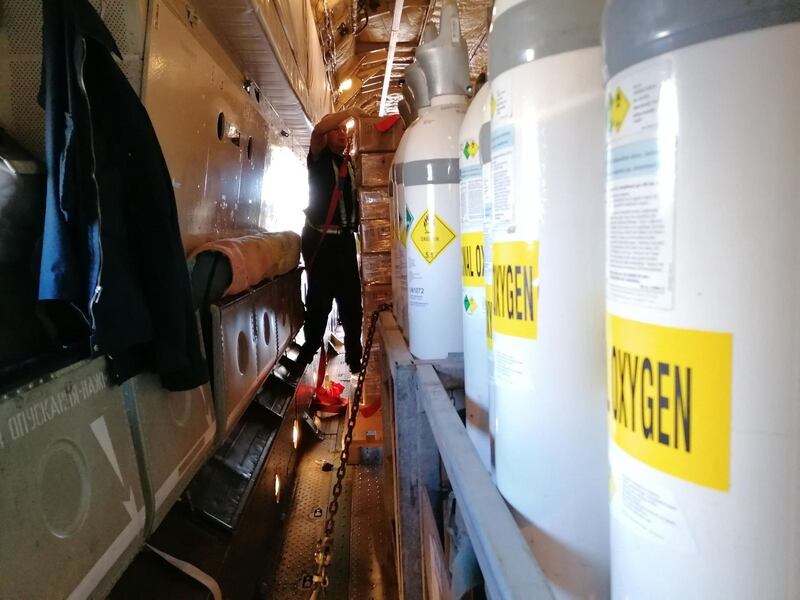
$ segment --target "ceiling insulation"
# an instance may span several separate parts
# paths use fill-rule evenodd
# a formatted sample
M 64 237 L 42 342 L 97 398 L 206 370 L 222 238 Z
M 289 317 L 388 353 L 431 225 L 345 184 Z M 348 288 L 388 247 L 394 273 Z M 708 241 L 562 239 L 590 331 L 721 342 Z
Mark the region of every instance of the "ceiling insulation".
M 311 12 L 309 0 L 227 0 L 224 4 L 214 0 L 192 0 L 192 4 L 247 77 L 255 81 L 294 139 L 301 146 L 308 146 L 313 124 L 331 110 L 331 95 L 327 81 L 320 42 Z
M 359 34 L 358 41 L 367 43 L 372 42 L 388 43 L 391 32 L 394 4 L 394 0 L 380 0 L 379 7 L 376 11 L 370 11 L 369 20 L 363 32 Z M 411 43 L 416 44 L 429 6 L 429 0 L 404 0 L 403 13 L 397 38 L 398 43 Z
M 313 0 L 314 10 L 322 37 L 333 41 L 335 46 L 334 83 L 339 83 L 349 77 L 362 86 L 358 93 L 344 95 L 337 106 L 359 106 L 372 113 L 377 113 L 380 96 L 381 77 L 385 68 L 389 39 L 391 34 L 394 0 L 361 0 L 362 8 L 366 7 L 369 18 L 365 21 L 363 9 L 359 13 L 360 18 L 356 26 L 362 28 L 357 37 L 353 37 L 352 0 Z M 394 113 L 400 97 L 399 88 L 406 67 L 413 59 L 413 52 L 418 42 L 427 19 L 438 26 L 442 0 L 405 0 L 391 75 L 389 93 L 386 104 L 387 112 Z M 470 75 L 473 80 L 486 69 L 488 28 L 493 0 L 458 0 L 462 33 L 466 40 L 470 59 Z
M 488 29 L 494 0 L 458 0 L 462 36 L 466 39 L 470 61 L 470 77 L 474 80 L 482 73 L 486 71 L 488 54 Z M 431 21 L 438 27 L 441 10 L 441 0 L 434 0 L 435 4 L 432 13 Z

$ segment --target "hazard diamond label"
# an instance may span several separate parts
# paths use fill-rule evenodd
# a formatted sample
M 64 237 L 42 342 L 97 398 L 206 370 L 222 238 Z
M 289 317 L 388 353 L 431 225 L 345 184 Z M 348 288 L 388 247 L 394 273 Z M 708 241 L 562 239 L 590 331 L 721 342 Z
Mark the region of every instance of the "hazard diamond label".
M 400 231 L 401 229 L 400 241 L 405 248 L 407 244 L 408 233 L 410 228 L 414 221 L 414 217 L 406 206 L 405 217 L 404 219 L 402 215 L 400 218 L 401 224 Z
M 437 215 L 425 211 L 422 216 L 418 219 L 410 234 L 411 241 L 425 260 L 430 264 L 445 250 L 447 246 L 455 240 L 457 236 L 455 232 Z
M 465 294 L 464 301 L 464 307 L 466 312 L 470 314 L 474 314 L 477 309 L 477 303 L 474 297 L 470 297 Z
M 619 132 L 624 123 L 630 107 L 630 102 L 622 89 L 619 86 L 614 94 L 609 95 L 609 126 L 612 131 Z

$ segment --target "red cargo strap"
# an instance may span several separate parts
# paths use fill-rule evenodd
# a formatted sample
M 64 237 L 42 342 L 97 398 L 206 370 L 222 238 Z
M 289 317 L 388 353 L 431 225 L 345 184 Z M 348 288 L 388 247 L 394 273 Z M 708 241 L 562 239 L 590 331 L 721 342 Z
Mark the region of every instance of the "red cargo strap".
M 377 132 L 383 133 L 389 130 L 400 118 L 400 114 L 396 115 L 391 115 L 386 117 L 380 121 L 374 123 L 373 127 Z
M 374 402 L 367 406 L 362 406 L 359 411 L 360 415 L 366 418 L 370 418 L 380 410 L 381 406 L 381 400 L 379 396 Z

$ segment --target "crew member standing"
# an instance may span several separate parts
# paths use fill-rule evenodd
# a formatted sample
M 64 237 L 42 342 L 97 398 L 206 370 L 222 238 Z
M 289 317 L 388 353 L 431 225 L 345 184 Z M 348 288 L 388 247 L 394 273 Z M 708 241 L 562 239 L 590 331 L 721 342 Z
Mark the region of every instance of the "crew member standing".
M 347 153 L 349 140 L 346 123 L 350 119 L 366 115 L 359 108 L 325 116 L 313 129 L 307 162 L 309 186 L 309 205 L 306 211 L 306 221 L 302 234 L 302 252 L 308 275 L 304 332 L 306 341 L 299 352 L 298 362 L 301 367 L 309 364 L 321 346 L 332 301 L 336 300 L 344 332 L 345 360 L 352 374 L 359 373 L 362 353 L 361 338 L 362 317 L 361 288 L 354 234 L 358 225 L 358 209 L 353 182 L 352 165 Z

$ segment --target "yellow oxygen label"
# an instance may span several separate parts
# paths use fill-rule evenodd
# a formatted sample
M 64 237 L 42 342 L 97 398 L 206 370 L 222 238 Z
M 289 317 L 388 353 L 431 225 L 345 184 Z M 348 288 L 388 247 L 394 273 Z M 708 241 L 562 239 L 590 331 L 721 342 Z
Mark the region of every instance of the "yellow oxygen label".
M 484 287 L 484 261 L 483 232 L 477 232 L 461 233 L 461 240 L 462 262 L 462 283 L 464 287 Z
M 732 334 L 672 328 L 633 321 L 609 314 L 607 326 L 607 347 L 609 396 L 608 407 L 609 437 L 625 452 L 656 469 L 682 479 L 722 491 L 729 489 Z
M 499 242 L 493 244 L 492 309 L 493 313 L 492 331 L 520 338 L 537 339 L 538 312 L 539 242 L 516 242 Z
M 426 209 L 410 233 L 410 237 L 414 245 L 426 261 L 430 264 L 438 257 L 457 236 L 453 230 L 437 215 L 429 213 Z

